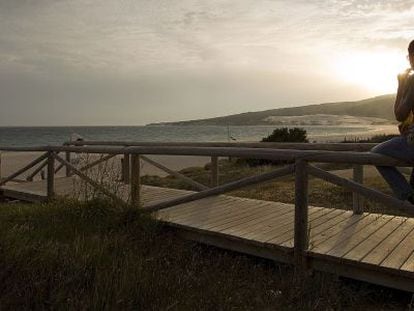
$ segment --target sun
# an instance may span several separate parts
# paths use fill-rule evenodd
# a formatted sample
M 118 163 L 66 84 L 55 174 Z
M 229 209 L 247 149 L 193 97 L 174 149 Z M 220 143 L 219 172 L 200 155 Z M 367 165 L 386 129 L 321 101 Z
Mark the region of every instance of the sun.
M 344 53 L 338 56 L 335 60 L 334 67 L 335 73 L 339 79 L 347 83 L 353 84 L 381 94 L 396 92 L 397 86 L 397 74 L 409 67 L 404 54 L 398 52 L 384 51 L 382 52 L 354 52 Z

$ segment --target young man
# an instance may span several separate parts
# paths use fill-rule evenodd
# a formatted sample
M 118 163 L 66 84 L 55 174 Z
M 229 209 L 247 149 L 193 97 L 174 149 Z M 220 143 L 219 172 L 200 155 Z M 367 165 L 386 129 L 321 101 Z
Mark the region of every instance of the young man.
M 407 69 L 404 73 L 398 75 L 398 87 L 394 110 L 395 116 L 399 123 L 400 136 L 393 138 L 374 147 L 371 151 L 377 153 L 403 160 L 414 163 L 414 113 L 413 115 L 414 106 L 414 40 L 409 44 L 408 51 L 408 57 L 411 68 Z M 377 166 L 378 170 L 389 185 L 393 191 L 395 196 L 402 200 L 407 200 L 414 205 L 414 169 L 411 175 L 410 184 L 406 179 L 395 167 L 383 166 Z

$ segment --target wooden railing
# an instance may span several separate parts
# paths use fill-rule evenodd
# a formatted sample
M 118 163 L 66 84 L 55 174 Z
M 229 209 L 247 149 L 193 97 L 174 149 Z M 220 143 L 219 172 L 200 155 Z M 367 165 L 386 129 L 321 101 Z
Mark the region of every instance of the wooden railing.
M 56 169 L 55 162 L 61 163 L 59 167 L 66 167 L 66 176 L 76 175 L 112 199 L 120 201 L 119 197 L 86 175 L 85 171 L 118 155 L 123 155 L 122 180 L 130 185 L 130 203 L 134 205 L 141 205 L 141 161 L 144 161 L 190 184 L 200 191 L 167 201 L 145 206 L 146 210 L 153 212 L 176 205 L 197 200 L 211 196 L 222 194 L 244 187 L 290 175 L 295 177 L 295 199 L 294 254 L 296 262 L 299 266 L 304 265 L 309 242 L 308 203 L 308 184 L 309 176 L 319 178 L 352 191 L 353 195 L 353 212 L 360 215 L 363 211 L 362 197 L 377 201 L 385 205 L 412 213 L 414 206 L 407 202 L 400 200 L 376 190 L 363 185 L 363 165 L 370 165 L 412 167 L 414 163 L 409 163 L 377 154 L 368 152 L 374 145 L 369 144 L 299 144 L 261 143 L 172 143 L 108 142 L 84 141 L 67 143 L 62 146 L 22 147 L 0 147 L 0 151 L 36 151 L 44 153 L 21 169 L 0 181 L 0 187 L 40 163 L 39 167 L 28 176 L 33 179 L 33 174 L 43 167 L 47 166 L 47 196 L 49 200 L 55 197 L 54 181 Z M 291 163 L 277 168 L 270 172 L 237 180 L 224 184 L 219 184 L 218 157 L 251 158 L 273 160 L 283 160 Z M 147 155 L 176 155 L 207 156 L 211 157 L 211 186 L 203 185 L 147 157 Z M 345 163 L 353 165 L 353 179 L 343 178 L 317 167 L 314 163 Z M 76 167 L 70 160 L 73 153 L 78 154 L 84 153 L 101 154 L 101 158 L 81 168 Z M 65 153 L 65 158 L 60 157 L 60 153 Z

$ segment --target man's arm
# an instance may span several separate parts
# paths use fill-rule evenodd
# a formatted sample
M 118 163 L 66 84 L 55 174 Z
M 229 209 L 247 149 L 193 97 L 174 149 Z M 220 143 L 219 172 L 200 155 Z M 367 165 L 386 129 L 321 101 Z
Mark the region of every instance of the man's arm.
M 396 101 L 394 107 L 394 111 L 397 121 L 403 122 L 407 118 L 409 114 L 413 109 L 414 105 L 414 75 L 408 76 L 408 73 L 401 76 L 399 76 L 399 84 Z

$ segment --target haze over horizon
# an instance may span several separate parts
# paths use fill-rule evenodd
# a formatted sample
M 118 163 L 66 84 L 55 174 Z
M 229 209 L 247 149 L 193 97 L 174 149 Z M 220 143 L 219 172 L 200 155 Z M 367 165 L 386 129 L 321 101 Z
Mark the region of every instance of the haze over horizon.
M 409 66 L 405 58 L 407 45 L 414 37 L 414 4 L 410 1 L 329 0 L 267 1 L 248 0 L 236 1 L 135 1 L 131 0 L 111 1 L 62 0 L 16 1 L 0 0 L 0 126 L 34 125 L 139 125 L 156 122 L 205 118 L 244 112 L 329 102 L 355 100 L 396 92 L 396 74 Z

